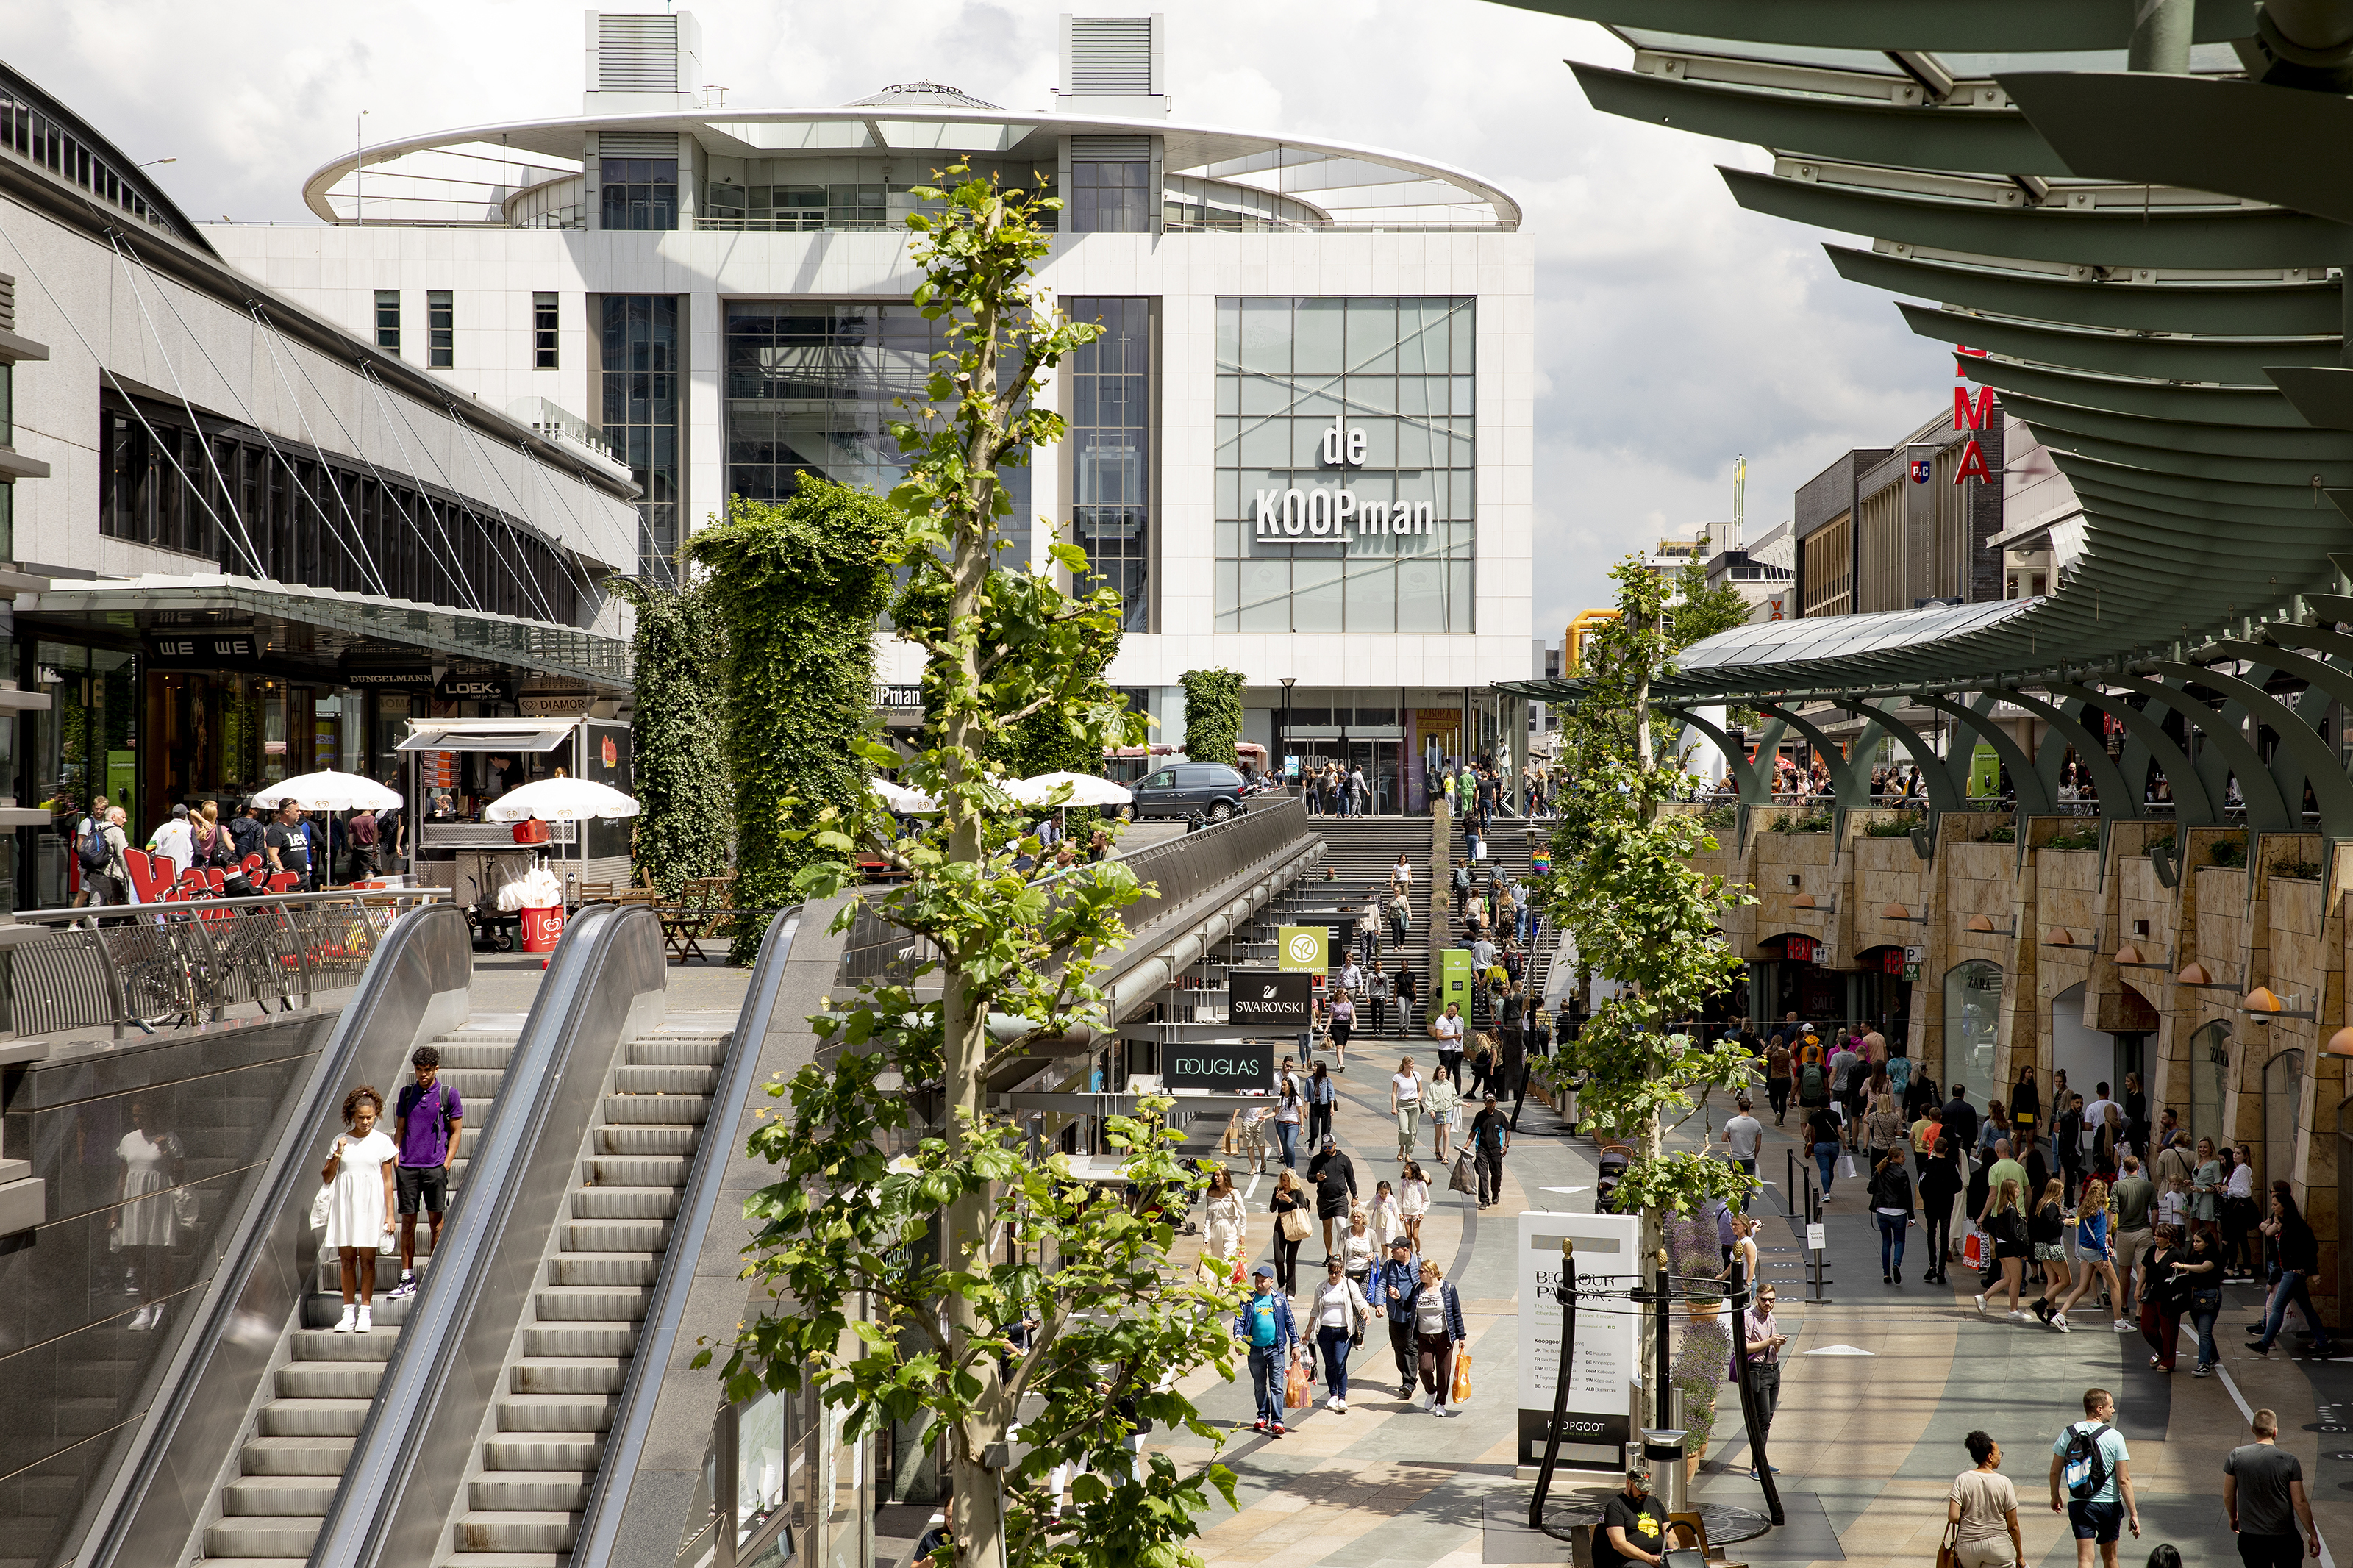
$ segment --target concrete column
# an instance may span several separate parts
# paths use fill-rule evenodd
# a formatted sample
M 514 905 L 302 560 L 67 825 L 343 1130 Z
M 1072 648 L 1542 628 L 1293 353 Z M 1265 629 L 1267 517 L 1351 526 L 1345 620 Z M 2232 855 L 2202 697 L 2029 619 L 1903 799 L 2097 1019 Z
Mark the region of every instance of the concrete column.
M 2135 8 L 2136 17 L 2128 47 L 2128 70 L 2183 75 L 2189 73 L 2196 0 L 2139 0 Z

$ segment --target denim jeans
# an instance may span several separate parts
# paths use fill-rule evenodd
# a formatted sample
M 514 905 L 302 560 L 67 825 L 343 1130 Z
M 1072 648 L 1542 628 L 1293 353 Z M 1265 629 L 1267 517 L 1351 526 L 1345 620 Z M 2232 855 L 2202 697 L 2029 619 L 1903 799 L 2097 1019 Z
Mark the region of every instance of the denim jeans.
M 1251 1347 L 1248 1356 L 1257 1419 L 1272 1426 L 1282 1425 L 1287 1363 L 1282 1346 L 1271 1347 Z
M 1841 1145 L 1835 1142 L 1821 1142 L 1812 1146 L 1822 1192 L 1826 1194 L 1831 1191 L 1834 1178 L 1836 1160 L 1841 1152 Z
M 2221 1311 L 2221 1297 L 2219 1290 L 2193 1292 L 2189 1311 L 2197 1335 L 2197 1358 L 2199 1364 L 2211 1367 L 2219 1363 L 2219 1351 L 2211 1332 Z
M 2292 1303 L 2298 1309 L 2312 1337 L 2311 1350 L 2316 1353 L 2326 1353 L 2330 1344 L 2326 1330 L 2311 1302 L 2307 1289 L 2307 1276 L 2297 1270 L 2281 1270 L 2273 1288 L 2263 1331 L 2256 1348 L 2266 1351 L 2275 1342 L 2284 1326 L 2286 1310 Z
M 1349 1331 L 1343 1328 L 1322 1327 L 1317 1330 L 1317 1343 L 1324 1363 L 1327 1390 L 1331 1395 L 1345 1401 L 1348 1394 L 1347 1363 L 1351 1346 Z
M 1900 1268 L 1903 1260 L 1909 1221 L 1907 1217 L 1874 1214 L 1882 1239 L 1883 1273 Z
M 1282 1162 L 1286 1168 L 1295 1168 L 1300 1128 L 1297 1122 L 1277 1121 L 1274 1124 L 1281 1149 Z

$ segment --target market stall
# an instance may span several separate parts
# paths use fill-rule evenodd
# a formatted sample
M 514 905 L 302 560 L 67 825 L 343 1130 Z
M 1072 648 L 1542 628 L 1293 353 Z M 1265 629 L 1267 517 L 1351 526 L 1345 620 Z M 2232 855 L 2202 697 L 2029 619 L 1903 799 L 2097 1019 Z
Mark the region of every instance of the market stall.
M 559 879 L 567 906 L 576 903 L 582 884 L 627 884 L 631 879 L 632 823 L 625 817 L 554 822 L 495 820 L 489 810 L 501 797 L 536 781 L 558 778 L 584 780 L 630 795 L 634 785 L 629 727 L 626 722 L 588 718 L 410 720 L 408 735 L 399 742 L 417 875 L 421 885 L 448 887 L 459 903 L 496 911 L 501 888 L 525 875 L 536 858 Z

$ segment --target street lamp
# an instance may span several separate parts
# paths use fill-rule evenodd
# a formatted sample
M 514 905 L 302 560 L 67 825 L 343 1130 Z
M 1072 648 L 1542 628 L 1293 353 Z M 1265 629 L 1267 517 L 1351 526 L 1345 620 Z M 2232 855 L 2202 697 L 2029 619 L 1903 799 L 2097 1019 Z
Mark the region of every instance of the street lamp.
M 1297 677 L 1281 677 L 1281 684 L 1283 689 L 1283 702 L 1275 764 L 1281 775 L 1288 785 L 1290 775 L 1287 765 L 1288 734 L 1292 704 L 1292 689 L 1295 684 Z

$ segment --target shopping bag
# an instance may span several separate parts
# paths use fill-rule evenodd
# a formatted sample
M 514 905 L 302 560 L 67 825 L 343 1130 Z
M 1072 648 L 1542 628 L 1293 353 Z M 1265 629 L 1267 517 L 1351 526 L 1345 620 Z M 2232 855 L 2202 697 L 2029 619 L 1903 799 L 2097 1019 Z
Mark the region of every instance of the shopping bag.
M 1841 1177 L 1852 1179 L 1858 1175 L 1857 1164 L 1854 1157 L 1851 1152 L 1839 1156 L 1837 1173 Z
M 1983 1233 L 1972 1231 L 1966 1238 L 1963 1248 L 1963 1261 L 1968 1268 L 1981 1270 L 1986 1267 L 1987 1252 L 1987 1241 Z
M 1453 1375 L 1450 1402 L 1457 1405 L 1467 1403 L 1472 1393 L 1471 1375 L 1472 1355 L 1466 1350 L 1457 1351 L 1454 1360 Z
M 382 1257 L 392 1257 L 397 1254 L 397 1247 L 394 1234 L 388 1230 L 379 1235 L 376 1249 L 377 1254 Z
M 1293 1208 L 1283 1211 L 1279 1223 L 1283 1238 L 1294 1241 L 1303 1241 L 1309 1233 L 1309 1224 L 1303 1209 Z
M 322 1184 L 318 1190 L 311 1206 L 309 1223 L 310 1228 L 315 1230 L 324 1228 L 328 1221 L 330 1209 L 332 1188 L 330 1184 Z
M 1467 1147 L 1458 1152 L 1454 1160 L 1452 1172 L 1448 1183 L 1450 1191 L 1475 1194 L 1479 1190 L 1474 1155 Z
M 1295 1361 L 1287 1370 L 1285 1383 L 1284 1408 L 1293 1410 L 1307 1408 L 1311 1401 L 1309 1378 L 1305 1367 Z

